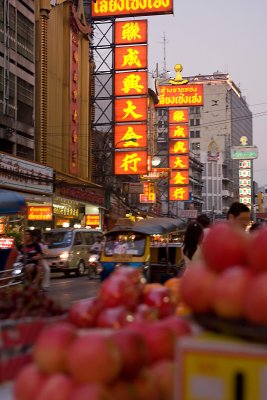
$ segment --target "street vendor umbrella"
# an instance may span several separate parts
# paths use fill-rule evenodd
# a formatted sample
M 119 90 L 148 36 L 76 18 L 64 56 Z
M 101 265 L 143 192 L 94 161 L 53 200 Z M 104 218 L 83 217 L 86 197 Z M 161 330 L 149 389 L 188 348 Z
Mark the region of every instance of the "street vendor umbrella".
M 18 193 L 10 191 L 0 189 L 0 215 L 16 214 L 21 212 L 23 211 L 26 204 L 26 202 L 23 196 Z

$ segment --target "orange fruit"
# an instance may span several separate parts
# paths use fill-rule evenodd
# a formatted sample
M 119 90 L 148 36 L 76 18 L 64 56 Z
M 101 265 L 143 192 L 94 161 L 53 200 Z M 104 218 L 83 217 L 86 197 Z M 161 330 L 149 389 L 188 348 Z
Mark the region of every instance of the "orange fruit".
M 175 277 L 167 280 L 164 284 L 164 286 L 170 289 L 171 295 L 175 303 L 177 304 L 180 302 L 181 298 L 180 288 L 181 282 L 181 278 L 175 278 Z

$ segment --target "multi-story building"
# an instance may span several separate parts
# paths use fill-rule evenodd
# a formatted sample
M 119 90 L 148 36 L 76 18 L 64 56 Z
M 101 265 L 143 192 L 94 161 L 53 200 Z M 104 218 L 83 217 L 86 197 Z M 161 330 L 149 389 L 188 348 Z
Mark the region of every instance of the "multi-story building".
M 211 75 L 199 75 L 195 77 L 188 77 L 189 83 L 196 83 L 203 84 L 203 106 L 189 107 L 189 126 L 190 148 L 191 151 L 204 167 L 202 175 L 203 184 L 202 193 L 203 204 L 202 211 L 209 214 L 214 217 L 224 214 L 234 200 L 239 200 L 239 160 L 231 160 L 231 146 L 240 146 L 245 137 L 246 145 L 252 145 L 253 140 L 252 123 L 252 114 L 245 99 L 242 95 L 240 90 L 230 78 L 228 74 L 223 74 L 218 72 Z M 168 125 L 166 109 L 159 109 L 159 139 L 163 150 L 166 146 L 167 134 Z M 251 183 L 253 180 L 253 176 L 251 176 Z M 192 184 L 190 189 L 193 190 Z
M 228 74 L 223 74 L 218 72 L 211 75 L 200 75 L 188 80 L 192 82 L 202 83 L 204 88 L 204 105 L 201 107 L 191 107 L 189 120 L 190 130 L 190 147 L 199 158 L 204 165 L 203 179 L 204 185 L 202 193 L 204 202 L 203 205 L 203 212 L 209 213 L 214 216 L 226 212 L 230 204 L 235 200 L 239 200 L 239 160 L 231 160 L 231 146 L 240 146 L 242 143 L 242 138 L 246 138 L 246 144 L 251 146 L 253 141 L 252 126 L 252 114 L 240 90 L 230 78 Z
M 0 151 L 18 156 L 30 160 L 34 160 L 34 146 L 35 142 L 34 123 L 34 83 L 35 79 L 34 48 L 34 0 L 14 1 L 16 0 L 1 0 L 0 3 Z

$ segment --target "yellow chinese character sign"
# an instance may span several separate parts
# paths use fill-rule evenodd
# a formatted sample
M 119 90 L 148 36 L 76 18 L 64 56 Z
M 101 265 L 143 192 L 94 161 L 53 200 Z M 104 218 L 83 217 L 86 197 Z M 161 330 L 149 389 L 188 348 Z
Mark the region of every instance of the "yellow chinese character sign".
M 171 109 L 170 107 L 169 112 L 169 124 L 179 124 L 188 123 L 189 121 L 189 110 L 188 108 L 184 109 Z
M 188 125 L 186 124 L 182 125 L 169 125 L 169 138 L 178 139 L 185 139 L 189 138 L 189 132 Z
M 143 174 L 147 173 L 147 151 L 115 151 L 115 175 L 132 175 Z
M 169 139 L 169 153 L 172 154 L 188 154 L 189 152 L 189 141 L 187 140 L 175 140 L 171 139 L 170 141 Z
M 189 186 L 170 186 L 169 189 L 169 201 L 188 201 L 189 199 Z
M 141 45 L 137 46 L 131 46 L 115 47 L 115 71 L 124 70 L 129 70 L 144 69 L 148 67 L 147 61 L 148 57 L 147 56 L 147 45 Z
M 138 122 L 147 120 L 147 100 L 145 97 L 141 98 L 135 98 L 115 99 L 115 122 L 126 122 L 131 121 Z
M 119 125 L 115 124 L 115 131 L 114 138 L 115 148 L 122 148 L 135 147 L 142 148 L 147 146 L 147 124 L 129 124 Z
M 127 21 L 119 22 L 115 22 L 115 45 L 130 44 L 134 44 L 147 43 L 147 20 L 137 20 L 133 21 L 129 20 Z
M 115 96 L 123 96 L 142 95 L 147 94 L 148 87 L 147 84 L 147 72 L 144 71 L 140 72 L 124 72 L 115 74 Z

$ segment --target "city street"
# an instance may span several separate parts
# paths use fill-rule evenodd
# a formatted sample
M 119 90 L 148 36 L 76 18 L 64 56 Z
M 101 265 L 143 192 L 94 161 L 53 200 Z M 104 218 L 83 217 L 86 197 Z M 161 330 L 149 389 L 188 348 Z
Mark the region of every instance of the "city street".
M 51 275 L 51 280 L 50 287 L 47 294 L 51 297 L 61 305 L 65 307 L 69 307 L 72 303 L 78 300 L 83 299 L 94 296 L 97 294 L 100 283 L 99 279 L 88 280 L 87 274 L 81 277 L 76 277 L 74 274 L 69 277 L 65 277 L 63 274 L 59 273 L 57 274 L 55 273 Z

